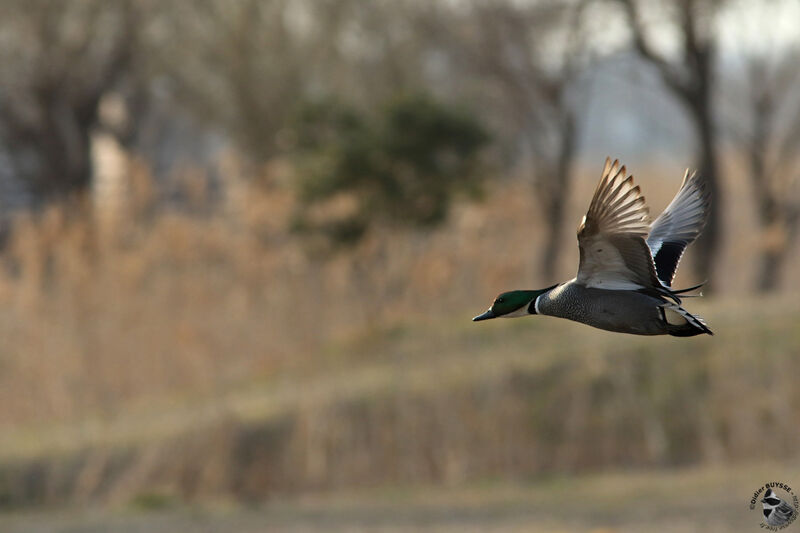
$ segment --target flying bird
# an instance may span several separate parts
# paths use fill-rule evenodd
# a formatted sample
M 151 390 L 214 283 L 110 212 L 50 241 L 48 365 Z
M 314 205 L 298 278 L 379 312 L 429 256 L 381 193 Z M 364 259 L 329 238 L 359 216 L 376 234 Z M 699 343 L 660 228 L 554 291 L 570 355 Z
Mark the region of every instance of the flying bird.
M 710 190 L 703 176 L 687 169 L 680 188 L 673 200 L 652 224 L 648 224 L 649 211 L 639 187 L 618 161 L 607 158 L 601 177 L 588 209 L 577 231 L 580 259 L 577 275 L 574 279 L 539 290 L 516 290 L 500 294 L 485 313 L 472 319 L 478 321 L 499 317 L 516 317 L 530 315 L 546 315 L 564 318 L 609 331 L 642 335 L 694 336 L 700 334 L 714 335 L 701 317 L 692 314 L 682 307 L 679 295 L 697 289 L 700 285 L 676 291 L 671 286 L 680 260 L 686 247 L 697 238 L 705 225 L 710 205 Z
M 794 509 L 786 502 L 778 497 L 771 488 L 766 491 L 765 496 L 761 500 L 764 518 L 768 525 L 777 527 L 785 525 L 792 521 L 792 517 L 794 513 Z

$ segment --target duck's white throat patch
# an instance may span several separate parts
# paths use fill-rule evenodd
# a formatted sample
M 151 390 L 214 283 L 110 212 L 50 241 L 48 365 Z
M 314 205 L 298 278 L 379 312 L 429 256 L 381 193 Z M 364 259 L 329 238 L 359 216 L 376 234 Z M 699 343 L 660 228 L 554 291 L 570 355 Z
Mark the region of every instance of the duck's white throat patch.
M 527 310 L 528 310 L 529 304 L 527 304 L 514 311 L 501 316 L 507 318 L 511 318 L 527 316 L 529 314 Z

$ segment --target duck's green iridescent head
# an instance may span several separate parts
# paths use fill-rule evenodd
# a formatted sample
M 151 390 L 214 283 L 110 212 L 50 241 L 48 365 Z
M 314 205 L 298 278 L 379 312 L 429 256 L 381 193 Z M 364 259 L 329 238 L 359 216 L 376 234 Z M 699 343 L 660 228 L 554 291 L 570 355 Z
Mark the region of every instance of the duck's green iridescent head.
M 473 318 L 472 321 L 478 321 L 501 317 L 512 317 L 525 316 L 531 314 L 536 314 L 534 302 L 539 295 L 553 288 L 553 287 L 540 290 L 517 290 L 501 293 L 493 302 L 490 308 L 484 313 Z

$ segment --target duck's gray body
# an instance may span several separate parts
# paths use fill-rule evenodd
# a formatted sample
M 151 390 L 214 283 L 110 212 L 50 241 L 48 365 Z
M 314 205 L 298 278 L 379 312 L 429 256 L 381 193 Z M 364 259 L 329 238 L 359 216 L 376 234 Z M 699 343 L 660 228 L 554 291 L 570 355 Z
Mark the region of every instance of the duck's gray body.
M 574 279 L 556 287 L 540 295 L 533 304 L 535 314 L 564 318 L 609 331 L 642 335 L 662 335 L 691 336 L 704 332 L 704 324 L 697 318 L 692 316 L 697 322 L 685 319 L 687 312 L 675 304 L 660 297 L 628 290 L 611 290 L 586 287 Z M 675 314 L 674 320 L 667 320 Z

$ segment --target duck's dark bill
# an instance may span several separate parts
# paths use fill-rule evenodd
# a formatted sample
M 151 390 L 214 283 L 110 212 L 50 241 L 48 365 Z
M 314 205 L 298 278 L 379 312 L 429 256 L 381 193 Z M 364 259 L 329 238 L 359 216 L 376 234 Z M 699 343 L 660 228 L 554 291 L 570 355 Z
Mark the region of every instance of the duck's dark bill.
M 473 318 L 472 320 L 475 321 L 479 321 L 489 319 L 496 318 L 496 316 L 491 310 L 487 310 L 486 312 Z

